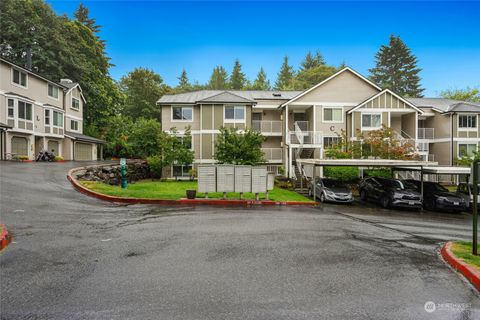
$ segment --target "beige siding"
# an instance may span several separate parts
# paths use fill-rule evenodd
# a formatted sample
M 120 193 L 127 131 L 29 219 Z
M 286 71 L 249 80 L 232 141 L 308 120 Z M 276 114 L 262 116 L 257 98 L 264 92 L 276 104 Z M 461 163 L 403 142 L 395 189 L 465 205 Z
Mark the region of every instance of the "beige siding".
M 445 138 L 449 138 L 451 135 L 451 117 L 448 113 L 448 115 L 444 115 L 434 111 L 432 111 L 435 115 L 431 117 L 427 117 L 425 120 L 424 124 L 426 128 L 434 128 L 434 135 L 435 139 Z
M 81 96 L 80 91 L 78 87 L 76 87 L 70 90 L 69 90 L 65 96 L 65 113 L 66 117 L 70 116 L 76 120 L 78 120 L 74 118 L 82 118 L 83 113 L 84 109 L 84 102 Z M 72 97 L 79 99 L 79 110 L 72 108 Z M 83 133 L 83 124 L 80 120 L 79 123 L 78 133 Z M 66 120 L 65 126 L 66 130 L 70 130 L 70 120 Z
M 7 112 L 6 99 L 4 96 L 0 96 L 0 122 L 5 124 L 7 123 L 6 116 Z M 1 86 L 0 88 L 1 90 Z
M 418 123 L 417 122 L 417 118 L 415 113 L 407 113 L 409 114 L 402 115 L 402 131 L 403 131 L 411 137 L 414 138 L 416 137 L 417 127 Z
M 434 155 L 434 161 L 438 162 L 439 165 L 444 165 L 448 166 L 452 165 L 451 148 L 451 142 L 444 142 L 440 143 L 431 143 L 430 145 L 430 149 L 429 153 Z
M 201 129 L 204 130 L 213 130 L 213 106 L 211 105 L 202 105 L 201 108 Z
M 411 109 L 411 106 L 407 105 L 407 104 L 391 94 L 392 93 L 386 92 L 372 100 L 368 102 L 363 106 L 360 108 L 377 109 Z
M 218 130 L 219 129 L 223 126 L 224 118 L 224 110 L 223 105 L 215 105 L 214 108 L 214 128 Z
M 172 121 L 172 106 L 168 105 L 162 105 L 161 108 L 161 119 L 162 129 L 167 131 L 172 128 L 176 128 L 178 130 L 184 130 L 190 126 L 191 130 L 200 130 L 200 106 L 193 106 L 193 121 Z
M 213 150 L 212 146 L 213 140 L 213 135 L 211 134 L 203 134 L 201 135 L 202 147 L 201 153 L 202 157 L 200 158 L 205 159 L 212 159 L 213 157 Z

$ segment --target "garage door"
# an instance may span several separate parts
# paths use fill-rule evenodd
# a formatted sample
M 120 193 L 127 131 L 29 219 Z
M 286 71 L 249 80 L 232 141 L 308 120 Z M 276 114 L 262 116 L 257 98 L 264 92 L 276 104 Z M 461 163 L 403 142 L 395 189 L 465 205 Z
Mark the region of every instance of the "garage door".
M 57 141 L 51 140 L 49 141 L 48 142 L 48 150 L 49 152 L 53 152 L 55 155 L 59 155 L 59 142 Z
M 90 144 L 80 143 L 76 143 L 75 146 L 75 150 L 74 152 L 75 156 L 75 160 L 92 160 L 92 145 Z
M 28 143 L 26 138 L 20 137 L 12 137 L 11 146 L 12 151 L 11 152 L 16 155 L 20 155 L 27 156 L 28 154 Z

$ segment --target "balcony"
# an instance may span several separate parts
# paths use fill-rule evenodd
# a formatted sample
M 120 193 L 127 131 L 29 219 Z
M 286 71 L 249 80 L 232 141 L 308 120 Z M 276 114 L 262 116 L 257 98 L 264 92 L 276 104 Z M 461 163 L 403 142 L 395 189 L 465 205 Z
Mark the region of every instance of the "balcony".
M 319 145 L 323 144 L 323 133 L 319 131 L 307 131 L 298 130 L 294 131 L 290 131 L 288 135 L 287 136 L 287 144 L 294 144 L 305 145 L 303 144 L 312 145 Z
M 303 131 L 308 131 L 309 129 L 309 121 L 295 121 L 294 124 L 294 129 L 297 130 L 297 128 Z
M 418 128 L 418 134 L 417 132 L 418 138 L 419 139 L 434 139 L 434 128 Z
M 283 149 L 281 148 L 263 148 L 261 149 L 264 154 L 265 160 L 267 160 L 269 162 L 278 162 L 283 160 Z
M 281 136 L 282 134 L 282 121 L 259 120 L 252 120 L 252 129 L 257 131 L 267 136 Z

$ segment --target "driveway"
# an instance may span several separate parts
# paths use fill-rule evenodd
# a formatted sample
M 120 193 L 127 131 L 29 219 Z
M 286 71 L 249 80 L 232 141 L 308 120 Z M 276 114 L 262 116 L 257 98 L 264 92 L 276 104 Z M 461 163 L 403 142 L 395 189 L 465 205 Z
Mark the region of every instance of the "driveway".
M 15 242 L 0 254 L 1 319 L 379 319 L 480 319 L 480 296 L 439 258 L 437 251 L 442 241 L 452 238 L 469 238 L 471 218 L 467 215 L 427 214 L 382 210 L 370 205 L 353 207 L 326 205 L 317 208 L 283 207 L 259 209 L 204 207 L 166 207 L 142 205 L 114 205 L 75 192 L 65 177 L 67 169 L 80 164 L 67 162 L 63 164 L 37 163 L 0 163 L 0 219 L 13 233 Z M 431 313 L 425 312 L 424 305 L 429 301 L 436 303 L 437 309 Z

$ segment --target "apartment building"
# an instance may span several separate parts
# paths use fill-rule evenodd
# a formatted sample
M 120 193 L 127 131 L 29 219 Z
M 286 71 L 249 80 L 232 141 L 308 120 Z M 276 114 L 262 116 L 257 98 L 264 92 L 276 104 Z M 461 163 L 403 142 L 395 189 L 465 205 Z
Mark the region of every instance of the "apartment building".
M 1 159 L 10 159 L 19 156 L 25 156 L 32 161 L 41 150 L 47 150 L 51 151 L 67 160 L 96 160 L 101 157 L 103 141 L 83 134 L 83 110 L 86 102 L 79 84 L 67 79 L 63 79 L 58 83 L 41 76 L 27 69 L 0 58 L 0 147 Z
M 383 89 L 347 66 L 327 79 L 305 91 L 260 91 L 204 90 L 173 95 L 164 95 L 158 102 L 162 116 L 162 129 L 169 130 L 174 127 L 182 134 L 187 126 L 191 127 L 192 139 L 192 149 L 195 155 L 195 163 L 212 163 L 216 136 L 221 126 L 234 126 L 240 129 L 251 128 L 259 131 L 267 138 L 262 146 L 267 164 L 271 166 L 284 166 L 287 176 L 292 177 L 296 175 L 294 163 L 296 158 L 322 158 L 324 149 L 337 141 L 343 130 L 351 140 L 357 140 L 360 133 L 378 129 L 383 125 L 394 129 L 399 139 L 408 140 L 415 144 L 420 155 L 426 160 L 433 160 L 442 165 L 452 165 L 457 157 L 470 156 L 477 148 L 480 138 L 477 118 L 480 111 L 480 104 L 442 99 L 406 99 L 387 89 Z M 188 172 L 189 167 L 171 167 L 177 176 Z

